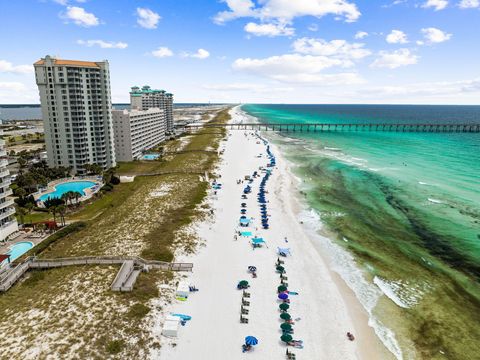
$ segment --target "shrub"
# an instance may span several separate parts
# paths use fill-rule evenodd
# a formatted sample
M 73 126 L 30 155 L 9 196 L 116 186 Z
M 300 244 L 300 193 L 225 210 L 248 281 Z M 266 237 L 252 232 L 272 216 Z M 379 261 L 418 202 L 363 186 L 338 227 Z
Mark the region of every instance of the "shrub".
M 84 222 L 76 222 L 67 226 L 56 232 L 40 243 L 19 258 L 14 262 L 18 262 L 22 260 L 26 257 L 40 254 L 44 251 L 51 245 L 60 239 L 65 237 L 72 233 L 79 231 L 86 227 L 88 225 Z
M 113 340 L 109 342 L 108 343 L 106 347 L 106 351 L 111 354 L 116 354 L 120 353 L 123 349 L 124 345 L 124 341 L 122 340 Z
M 112 190 L 113 188 L 114 187 L 110 184 L 105 184 L 100 190 L 104 192 L 107 192 Z
M 116 185 L 120 184 L 120 178 L 116 176 L 112 176 L 110 182 L 111 185 Z
M 140 303 L 135 303 L 130 309 L 127 314 L 128 317 L 134 319 L 141 319 L 146 316 L 149 312 L 150 308 Z

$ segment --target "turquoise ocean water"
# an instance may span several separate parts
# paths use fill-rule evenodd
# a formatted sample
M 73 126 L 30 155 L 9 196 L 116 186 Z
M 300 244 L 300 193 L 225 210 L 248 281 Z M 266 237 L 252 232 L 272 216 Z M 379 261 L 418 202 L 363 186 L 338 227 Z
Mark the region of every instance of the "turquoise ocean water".
M 316 221 L 327 225 L 322 231 L 340 247 L 354 256 L 356 267 L 361 270 L 362 277 L 371 287 L 369 291 L 362 290 L 358 279 L 348 282 L 363 304 L 375 302 L 368 311 L 374 321 L 384 328 L 376 330 L 382 340 L 397 358 L 444 359 L 480 359 L 480 315 L 480 134 L 464 133 L 423 133 L 353 132 L 286 133 L 272 137 L 286 157 L 294 164 L 294 172 L 302 181 L 302 192 L 308 205 L 317 216 Z M 262 122 L 275 123 L 304 123 L 311 122 L 334 123 L 480 123 L 480 106 L 399 106 L 377 105 L 244 105 L 242 109 Z

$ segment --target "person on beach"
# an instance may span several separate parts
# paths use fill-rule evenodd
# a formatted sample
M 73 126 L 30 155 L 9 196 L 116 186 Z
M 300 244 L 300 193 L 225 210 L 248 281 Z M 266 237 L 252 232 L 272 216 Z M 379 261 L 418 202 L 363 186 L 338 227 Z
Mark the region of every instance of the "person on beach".
M 347 337 L 350 341 L 354 341 L 355 339 L 354 335 L 352 333 L 348 332 L 347 333 Z

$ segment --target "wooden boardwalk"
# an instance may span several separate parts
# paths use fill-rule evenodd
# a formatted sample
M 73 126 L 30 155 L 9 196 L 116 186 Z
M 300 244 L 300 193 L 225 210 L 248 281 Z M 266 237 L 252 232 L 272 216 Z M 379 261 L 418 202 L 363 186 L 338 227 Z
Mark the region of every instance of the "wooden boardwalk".
M 151 261 L 136 257 L 116 257 L 100 256 L 98 257 L 80 257 L 49 259 L 39 259 L 35 257 L 29 257 L 23 262 L 9 269 L 2 271 L 0 278 L 0 292 L 5 292 L 9 289 L 30 269 L 45 269 L 69 266 L 90 265 L 121 265 L 120 269 L 112 284 L 112 290 L 117 291 L 131 291 L 136 280 L 141 271 L 148 271 L 151 269 L 157 269 L 165 271 L 192 271 L 193 267 L 193 263 L 173 263 L 158 261 Z
M 276 123 L 247 123 L 225 124 L 218 123 L 200 124 L 193 124 L 185 125 L 182 129 L 186 131 L 195 131 L 201 128 L 225 128 L 229 130 L 256 130 L 286 132 L 360 132 L 364 131 L 393 132 L 422 132 L 445 133 L 480 133 L 480 122 L 478 123 L 466 123 L 462 124 L 448 123 L 441 124 L 417 123 L 306 123 L 302 124 L 294 123 L 288 123 L 284 124 Z

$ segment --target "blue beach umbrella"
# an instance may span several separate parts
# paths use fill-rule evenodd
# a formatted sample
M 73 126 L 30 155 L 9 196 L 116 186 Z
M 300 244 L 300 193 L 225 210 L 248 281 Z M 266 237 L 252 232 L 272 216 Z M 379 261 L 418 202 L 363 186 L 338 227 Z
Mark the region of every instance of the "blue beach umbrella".
M 245 344 L 251 346 L 257 345 L 258 343 L 258 342 L 257 338 L 256 338 L 252 336 L 247 336 L 245 339 Z

